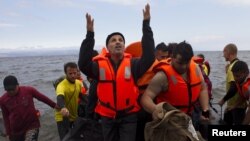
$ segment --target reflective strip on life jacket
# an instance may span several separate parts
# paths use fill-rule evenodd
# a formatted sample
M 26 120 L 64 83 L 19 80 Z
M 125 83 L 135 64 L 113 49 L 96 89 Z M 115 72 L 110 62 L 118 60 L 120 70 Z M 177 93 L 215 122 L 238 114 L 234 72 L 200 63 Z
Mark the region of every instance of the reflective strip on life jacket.
M 155 73 L 153 70 L 153 69 L 155 66 L 156 65 L 157 65 L 159 61 L 156 59 L 149 69 L 148 69 L 140 79 L 138 79 L 137 84 L 139 88 L 140 94 L 144 93 L 144 92 L 148 85 L 151 79 L 154 77 Z
M 171 65 L 162 64 L 155 69 L 159 71 L 163 70 L 166 75 L 168 79 L 168 88 L 166 92 L 164 93 L 159 94 L 156 99 L 157 103 L 163 102 L 167 102 L 185 112 L 185 113 L 189 113 L 192 109 L 194 104 L 198 99 L 201 89 L 202 76 L 198 67 L 192 60 L 190 63 L 189 70 L 189 74 L 190 82 L 186 82 L 182 77 L 181 75 L 177 73 Z
M 94 61 L 97 61 L 99 66 L 99 77 L 97 89 L 98 102 L 95 111 L 101 115 L 104 116 L 112 118 L 116 118 L 130 113 L 136 112 L 139 110 L 139 106 L 137 103 L 138 93 L 139 95 L 138 89 L 134 82 L 134 79 L 131 72 L 131 55 L 127 54 L 124 54 L 124 57 L 119 66 L 116 72 L 115 71 L 109 59 L 107 54 L 105 54 L 95 58 Z

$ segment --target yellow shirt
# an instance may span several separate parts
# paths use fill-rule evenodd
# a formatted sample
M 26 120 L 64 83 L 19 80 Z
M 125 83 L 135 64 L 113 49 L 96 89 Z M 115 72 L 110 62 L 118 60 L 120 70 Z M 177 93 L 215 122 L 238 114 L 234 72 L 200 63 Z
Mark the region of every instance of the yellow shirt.
M 65 106 L 69 111 L 70 114 L 69 119 L 70 121 L 74 121 L 78 116 L 78 111 L 77 113 L 78 105 L 78 98 L 81 91 L 82 85 L 82 83 L 78 80 L 76 80 L 74 84 L 70 83 L 67 79 L 64 79 L 63 81 L 59 83 L 56 89 L 56 95 L 63 95 L 64 97 Z M 58 122 L 63 120 L 63 117 L 59 111 L 56 111 L 55 114 L 55 120 Z
M 230 87 L 230 82 L 235 81 L 233 75 L 232 71 L 231 70 L 233 66 L 237 61 L 234 61 L 234 62 L 230 64 L 227 70 L 226 79 L 226 91 L 228 91 Z M 241 98 L 239 94 L 238 95 L 238 91 L 234 96 L 227 101 L 227 107 L 230 108 L 235 105 L 237 101 Z M 244 103 L 243 101 L 243 103 L 236 107 L 241 108 L 245 108 L 247 106 L 245 101 Z

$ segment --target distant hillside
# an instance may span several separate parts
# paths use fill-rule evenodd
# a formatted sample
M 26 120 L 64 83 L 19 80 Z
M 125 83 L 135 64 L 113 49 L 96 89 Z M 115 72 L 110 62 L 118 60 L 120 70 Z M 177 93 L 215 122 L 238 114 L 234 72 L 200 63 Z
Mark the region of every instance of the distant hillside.
M 0 53 L 0 57 L 14 57 L 31 56 L 46 56 L 63 55 L 76 55 L 80 52 L 79 51 L 78 49 L 51 49 L 43 50 L 35 49 L 33 50 L 16 50 L 18 51 L 14 50 L 2 51 Z

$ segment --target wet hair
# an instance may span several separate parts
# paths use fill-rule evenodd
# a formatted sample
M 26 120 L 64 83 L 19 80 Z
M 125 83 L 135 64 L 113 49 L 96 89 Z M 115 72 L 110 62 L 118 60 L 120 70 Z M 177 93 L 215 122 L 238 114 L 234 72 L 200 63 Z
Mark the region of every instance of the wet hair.
M 64 72 L 66 73 L 68 67 L 73 68 L 78 68 L 77 64 L 74 62 L 69 62 L 65 64 L 64 65 Z
M 182 57 L 182 60 L 180 60 L 184 63 L 188 63 L 191 59 L 193 56 L 194 55 L 193 50 L 190 44 L 185 42 L 184 40 L 182 43 L 181 41 L 178 45 L 177 43 L 177 46 L 173 48 L 173 56 L 171 57 L 176 58 L 178 54 Z
M 237 54 L 237 46 L 235 44 L 231 43 L 229 45 L 228 43 L 225 47 L 226 50 L 231 54 Z
M 168 46 L 163 42 L 160 43 L 156 46 L 155 51 L 159 51 L 159 50 L 163 52 L 168 52 Z
M 173 48 L 174 48 L 179 44 L 175 43 L 169 43 L 168 46 L 168 51 L 171 56 L 173 52 Z
M 247 63 L 243 61 L 240 60 L 238 61 L 233 65 L 232 70 L 233 73 L 237 73 L 241 72 L 245 73 L 249 73 L 249 69 Z
M 16 87 L 14 86 L 19 85 L 18 81 L 16 77 L 12 75 L 9 75 L 5 77 L 3 81 L 4 89 L 7 90 L 11 88 L 12 89 L 14 88 L 12 87 Z

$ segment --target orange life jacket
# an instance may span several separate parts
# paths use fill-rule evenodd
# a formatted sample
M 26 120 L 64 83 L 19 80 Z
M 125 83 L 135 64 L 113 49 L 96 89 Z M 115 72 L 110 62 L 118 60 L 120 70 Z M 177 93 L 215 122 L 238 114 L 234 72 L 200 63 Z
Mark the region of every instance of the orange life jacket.
M 206 74 L 205 70 L 209 71 L 205 63 L 204 64 L 204 59 L 198 56 L 194 56 L 193 58 L 192 56 L 192 60 L 196 63 L 197 63 L 200 69 L 203 76 L 205 82 L 207 86 L 208 93 L 209 99 L 212 99 L 213 98 L 212 93 L 212 83 L 210 79 L 209 78 L 207 73 L 209 73 L 208 71 Z
M 138 79 L 137 84 L 139 88 L 139 93 L 142 94 L 143 94 L 148 85 L 150 81 L 153 77 L 155 74 L 155 72 L 153 72 L 153 67 L 154 69 L 155 65 L 157 65 L 159 61 L 156 59 L 155 60 L 153 64 L 152 64 L 150 68 L 146 71 L 140 79 Z
M 79 105 L 81 102 L 81 96 L 83 96 L 87 94 L 87 88 L 84 87 L 86 86 L 82 86 L 81 89 L 81 93 L 80 94 L 82 95 L 79 95 L 78 102 Z M 82 82 L 83 84 L 84 82 L 82 81 L 84 81 L 82 77 L 78 78 L 78 80 Z
M 246 99 L 249 99 L 250 97 L 250 74 L 247 79 L 242 85 L 241 87 L 238 83 L 237 85 L 238 91 L 240 95 Z
M 137 102 L 137 100 L 139 93 L 138 89 L 134 81 L 134 79 L 131 72 L 131 55 L 125 53 L 120 65 L 116 73 L 114 70 L 110 61 L 108 57 L 109 53 L 105 53 L 107 54 L 101 54 L 95 57 L 94 58 L 93 60 L 98 62 L 99 68 L 99 76 L 97 90 L 97 95 L 99 100 L 95 109 L 95 112 L 99 113 L 102 116 L 104 116 L 112 118 L 117 118 L 139 111 L 140 108 Z
M 84 95 L 87 93 L 87 90 L 84 85 L 82 88 L 81 86 L 81 94 Z M 83 83 L 84 83 L 84 81 L 82 77 L 81 77 L 77 79 Z
M 179 109 L 188 114 L 192 111 L 194 103 L 197 101 L 201 90 L 202 73 L 201 75 L 199 68 L 200 69 L 192 60 L 190 63 L 189 70 L 189 74 L 190 81 L 189 83 L 184 80 L 181 75 L 176 72 L 172 66 L 166 63 L 164 65 L 164 62 L 158 64 L 160 65 L 155 67 L 156 71 L 158 71 L 163 70 L 167 77 L 168 83 L 168 88 L 166 92 L 163 92 L 156 97 L 156 102 L 158 103 L 163 102 L 167 102 Z
M 204 59 L 198 56 L 193 56 L 192 59 L 195 63 L 200 64 L 202 65 L 204 61 Z
M 168 64 L 170 64 L 171 60 L 171 58 L 166 58 L 168 59 L 164 59 L 160 61 L 159 62 L 156 58 L 154 62 L 148 70 L 144 74 L 139 80 L 138 78 L 137 84 L 139 88 L 139 93 L 142 94 L 143 94 L 147 87 L 151 79 L 154 77 L 155 73 L 153 70 L 155 67 L 156 65 L 157 67 L 159 63 L 164 62 Z

